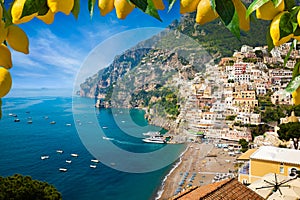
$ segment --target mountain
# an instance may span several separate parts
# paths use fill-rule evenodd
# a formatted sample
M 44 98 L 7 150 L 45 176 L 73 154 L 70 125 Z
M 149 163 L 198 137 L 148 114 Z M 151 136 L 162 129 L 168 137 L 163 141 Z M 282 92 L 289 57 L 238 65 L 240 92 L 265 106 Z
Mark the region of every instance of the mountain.
M 180 112 L 180 107 L 184 104 L 187 92 L 182 89 L 187 82 L 195 77 L 195 74 L 204 72 L 207 64 L 217 62 L 221 57 L 233 55 L 234 50 L 239 49 L 244 44 L 251 46 L 260 46 L 265 45 L 265 38 L 267 27 L 267 22 L 258 21 L 248 33 L 241 32 L 241 39 L 239 40 L 230 32 L 217 20 L 202 26 L 195 23 L 195 13 L 182 15 L 180 21 L 176 20 L 163 31 L 129 49 L 122 54 L 115 57 L 113 61 L 108 67 L 101 70 L 92 77 L 87 78 L 85 82 L 81 84 L 80 95 L 93 98 L 95 97 L 99 99 L 98 106 L 103 105 L 107 105 L 115 107 L 133 107 L 148 108 L 148 114 L 156 115 L 166 118 L 174 120 Z

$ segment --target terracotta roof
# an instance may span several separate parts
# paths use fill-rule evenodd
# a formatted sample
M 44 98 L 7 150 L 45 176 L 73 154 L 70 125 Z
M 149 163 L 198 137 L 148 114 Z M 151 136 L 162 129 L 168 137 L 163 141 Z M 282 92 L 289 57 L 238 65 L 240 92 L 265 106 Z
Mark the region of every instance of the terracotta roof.
M 239 157 L 238 156 L 237 160 L 250 160 L 250 156 L 258 149 L 249 149 Z
M 263 200 L 265 199 L 250 189 L 248 187 L 237 181 L 238 180 L 233 178 L 231 179 L 226 179 L 226 180 L 210 184 L 203 186 L 190 189 L 183 192 L 172 198 L 170 199 L 173 200 Z

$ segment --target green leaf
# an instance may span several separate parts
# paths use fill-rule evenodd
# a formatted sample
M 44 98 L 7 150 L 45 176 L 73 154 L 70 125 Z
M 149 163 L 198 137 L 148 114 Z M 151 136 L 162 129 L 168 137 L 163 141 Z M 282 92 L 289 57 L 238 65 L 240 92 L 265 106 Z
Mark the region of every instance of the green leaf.
M 13 4 L 12 3 L 7 11 L 3 5 L 3 16 L 5 20 L 5 26 L 6 28 L 14 23 L 12 23 L 11 9 Z M 0 1 L 2 4 L 2 5 L 4 4 Z
M 291 14 L 287 12 L 288 13 L 285 13 L 281 16 L 279 25 L 280 33 L 280 39 L 289 35 L 293 33 L 294 32 L 294 28 L 292 23 Z
M 71 12 L 72 12 L 72 13 L 76 20 L 77 18 L 78 20 L 78 16 L 80 11 L 80 0 L 74 0 L 74 5 Z
M 284 62 L 283 66 L 285 67 L 288 60 L 292 51 L 294 48 L 294 42 L 292 42 L 290 46 L 290 48 L 284 60 Z
M 222 0 L 215 0 L 216 6 L 216 10 L 222 21 L 227 28 L 238 38 L 240 38 L 240 33 L 239 24 L 238 15 L 235 9 L 233 2 L 230 0 L 226 1 Z
M 284 0 L 285 4 L 285 10 L 286 10 L 290 11 L 295 5 L 296 7 L 296 3 L 295 0 Z
M 26 0 L 24 4 L 24 6 L 22 12 L 21 18 L 27 16 L 31 15 L 35 13 L 38 13 L 38 15 L 44 15 L 48 12 L 49 8 L 47 4 L 47 0 Z
M 276 9 L 278 7 L 282 1 L 285 1 L 283 0 L 271 0 L 273 3 Z
M 299 69 L 300 71 L 300 62 L 297 62 L 294 67 L 292 76 L 292 80 L 296 78 L 300 73 Z
M 169 0 L 169 5 L 168 12 L 172 9 L 174 5 L 177 0 Z
M 266 36 L 267 46 L 268 44 L 268 50 L 269 52 L 275 47 L 272 39 L 270 33 L 270 27 L 268 27 L 268 30 Z
M 300 85 L 300 75 L 299 75 L 293 79 L 288 85 L 285 90 L 286 92 L 291 93 L 298 89 L 298 88 Z
M 250 14 L 263 5 L 269 1 L 270 0 L 256 0 L 252 2 L 248 8 L 246 13 L 246 17 L 249 17 Z
M 213 10 L 216 11 L 216 4 L 215 0 L 210 0 L 210 3 Z
M 96 0 L 88 0 L 88 8 L 91 19 L 93 17 L 94 9 L 95 4 Z
M 157 10 L 154 5 L 153 0 L 130 0 L 130 2 L 134 4 L 136 7 L 140 9 L 147 14 L 153 17 L 154 17 L 160 21 L 162 21 L 159 15 Z

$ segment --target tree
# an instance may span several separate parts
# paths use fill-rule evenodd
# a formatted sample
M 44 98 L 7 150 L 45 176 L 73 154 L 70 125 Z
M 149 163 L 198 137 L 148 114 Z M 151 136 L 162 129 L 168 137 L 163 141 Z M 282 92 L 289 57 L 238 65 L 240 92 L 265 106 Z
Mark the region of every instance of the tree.
M 15 174 L 15 175 L 7 177 L 0 177 L 0 199 L 3 200 L 11 199 L 16 200 L 61 200 L 62 198 L 61 194 L 57 191 L 55 187 L 45 182 L 38 181 L 36 180 L 32 180 L 31 177 L 27 176 L 23 176 L 19 174 Z
M 288 123 L 279 125 L 280 129 L 278 132 L 279 138 L 279 139 L 287 141 L 292 140 L 294 148 L 298 150 L 299 148 L 300 131 L 300 122 L 292 122 Z
M 248 150 L 248 144 L 249 144 L 245 139 L 241 139 L 240 138 L 239 143 L 242 147 L 242 150 L 240 151 L 245 152 Z

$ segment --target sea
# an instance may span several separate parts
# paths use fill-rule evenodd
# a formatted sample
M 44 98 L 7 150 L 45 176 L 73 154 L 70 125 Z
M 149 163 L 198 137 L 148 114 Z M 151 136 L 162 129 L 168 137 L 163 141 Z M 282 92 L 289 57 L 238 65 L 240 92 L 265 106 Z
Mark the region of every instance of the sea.
M 30 176 L 36 180 L 45 181 L 54 185 L 66 200 L 91 200 L 95 199 L 104 200 L 114 200 L 123 199 L 134 200 L 155 199 L 160 192 L 162 182 L 171 169 L 176 165 L 177 159 L 184 149 L 184 145 L 158 144 L 143 143 L 142 139 L 144 131 L 158 131 L 165 133 L 163 129 L 148 124 L 144 117 L 145 111 L 137 109 L 94 109 L 95 100 L 91 99 L 71 96 L 69 92 L 64 92 L 60 90 L 39 89 L 31 90 L 17 90 L 11 95 L 2 99 L 3 103 L 3 116 L 0 122 L 0 176 L 7 177 L 17 173 Z M 94 118 L 97 122 L 93 121 L 86 112 L 93 111 Z M 75 103 L 79 104 L 81 120 L 78 117 L 78 108 Z M 98 159 L 100 163 L 93 163 L 91 159 Z M 67 172 L 61 172 L 58 168 L 66 168 Z M 49 158 L 42 160 L 40 156 L 49 156 Z M 77 154 L 79 157 L 72 157 L 71 154 Z M 120 116 L 122 120 L 118 121 L 116 116 Z M 56 151 L 62 150 L 63 154 Z M 71 163 L 65 161 L 70 159 Z M 19 118 L 19 122 L 14 121 Z M 159 156 L 154 154 L 158 152 Z

